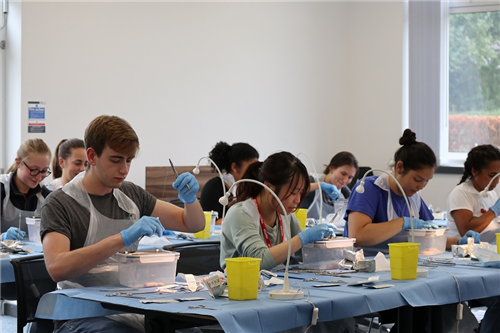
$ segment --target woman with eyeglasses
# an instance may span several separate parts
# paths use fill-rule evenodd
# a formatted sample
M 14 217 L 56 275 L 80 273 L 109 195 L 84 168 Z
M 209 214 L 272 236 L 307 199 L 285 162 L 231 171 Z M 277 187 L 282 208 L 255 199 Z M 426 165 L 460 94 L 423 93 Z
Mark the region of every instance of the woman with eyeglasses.
M 6 239 L 17 240 L 21 239 L 25 236 L 27 228 L 25 219 L 28 217 L 39 216 L 41 207 L 50 191 L 44 186 L 40 185 L 41 181 L 52 173 L 49 168 L 51 160 L 51 152 L 47 144 L 41 139 L 29 139 L 22 143 L 17 152 L 17 156 L 11 167 L 7 170 L 7 174 L 0 175 L 1 197 L 2 208 L 0 229 L 2 242 Z

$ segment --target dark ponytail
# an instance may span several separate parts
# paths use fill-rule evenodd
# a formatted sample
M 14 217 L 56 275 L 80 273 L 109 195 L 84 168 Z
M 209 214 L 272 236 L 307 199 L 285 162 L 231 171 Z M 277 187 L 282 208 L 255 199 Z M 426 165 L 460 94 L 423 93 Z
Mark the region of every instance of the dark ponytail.
M 460 184 L 473 177 L 472 170 L 473 169 L 479 172 L 483 169 L 488 166 L 489 163 L 496 161 L 500 161 L 500 150 L 496 147 L 490 144 L 486 144 L 484 145 L 480 145 L 475 147 L 470 150 L 464 163 L 464 168 L 463 175 L 459 183 Z
M 263 183 L 268 182 L 275 187 L 274 193 L 278 194 L 281 191 L 282 187 L 288 184 L 289 188 L 296 188 L 301 181 L 304 181 L 304 188 L 301 197 L 301 204 L 308 191 L 310 184 L 309 176 L 306 168 L 299 159 L 289 152 L 280 152 L 271 155 L 263 162 L 252 163 L 248 168 L 243 178 L 258 180 Z M 258 184 L 247 182 L 243 182 L 238 185 L 237 192 L 237 201 L 243 201 L 250 198 L 255 198 L 262 191 L 266 190 Z
M 259 155 L 256 149 L 250 145 L 246 143 L 235 143 L 232 145 L 227 144 L 226 142 L 220 141 L 214 147 L 209 154 L 209 158 L 213 160 L 218 167 L 223 171 L 230 173 L 232 164 L 234 163 L 240 168 L 243 162 L 259 158 Z M 212 168 L 215 172 L 216 170 L 212 164 Z
M 56 179 L 62 177 L 62 170 L 59 163 L 59 158 L 66 160 L 72 154 L 72 150 L 77 148 L 81 148 L 85 149 L 85 146 L 83 140 L 75 138 L 71 139 L 64 139 L 60 141 L 56 148 L 53 159 L 52 164 L 52 170 L 53 178 Z

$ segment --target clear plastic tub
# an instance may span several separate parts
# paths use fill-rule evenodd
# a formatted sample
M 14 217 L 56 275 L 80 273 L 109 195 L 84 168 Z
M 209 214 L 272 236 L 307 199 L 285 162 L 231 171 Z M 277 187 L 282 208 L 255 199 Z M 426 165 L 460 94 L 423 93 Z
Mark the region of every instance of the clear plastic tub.
M 419 254 L 424 255 L 432 255 L 444 253 L 446 249 L 446 238 L 447 240 L 446 232 L 447 228 L 441 228 L 437 229 L 419 229 L 407 230 L 408 238 L 408 242 L 420 243 Z M 412 235 L 413 233 L 414 239 L 412 240 Z
M 309 243 L 304 246 L 302 250 L 304 267 L 314 269 L 329 269 L 338 268 L 338 264 L 343 258 L 343 250 L 353 250 L 354 238 L 337 237 L 333 239 L 325 241 L 318 241 Z
M 117 253 L 116 255 L 119 265 L 119 274 L 120 284 L 133 288 L 148 287 L 157 287 L 173 283 L 175 280 L 177 264 L 179 257 L 179 253 L 170 251 L 141 251 L 130 253 Z
M 40 223 L 41 219 L 33 217 L 34 218 L 26 218 L 26 222 L 28 229 L 28 236 L 30 241 L 36 243 L 41 243 L 40 230 Z

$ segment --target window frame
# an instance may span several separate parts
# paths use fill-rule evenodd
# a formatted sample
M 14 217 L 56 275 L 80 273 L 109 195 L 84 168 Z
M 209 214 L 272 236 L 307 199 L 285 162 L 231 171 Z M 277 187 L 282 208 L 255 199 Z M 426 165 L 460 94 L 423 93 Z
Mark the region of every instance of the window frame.
M 436 172 L 447 173 L 461 172 L 467 153 L 452 153 L 448 152 L 449 140 L 449 129 L 448 125 L 449 113 L 449 14 L 494 11 L 500 10 L 500 3 L 496 0 L 488 2 L 480 2 L 463 0 L 453 1 L 444 0 L 427 2 L 413 1 L 409 2 L 408 19 L 409 36 L 408 41 L 408 69 L 409 73 L 408 82 L 408 95 L 409 127 L 417 133 L 417 139 L 427 143 L 437 155 L 440 167 Z

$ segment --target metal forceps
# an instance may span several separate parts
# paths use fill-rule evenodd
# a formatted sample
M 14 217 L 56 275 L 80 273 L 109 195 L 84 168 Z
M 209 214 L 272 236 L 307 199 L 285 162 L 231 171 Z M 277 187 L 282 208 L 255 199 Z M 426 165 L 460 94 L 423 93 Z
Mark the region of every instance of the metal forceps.
M 197 305 L 195 306 L 188 306 L 189 309 L 195 309 L 200 308 L 198 309 L 214 310 L 218 310 L 220 309 L 207 307 L 204 305 Z
M 335 281 L 331 281 L 321 280 L 317 278 L 308 278 L 306 279 L 302 279 L 302 281 L 307 282 L 313 282 L 330 283 L 345 283 L 345 281 L 340 279 Z
M 174 173 L 176 180 L 178 177 L 178 173 L 175 168 L 175 166 L 174 166 L 172 161 L 171 160 L 170 158 L 169 160 L 170 164 Z M 189 184 L 186 184 L 186 185 L 188 189 L 189 191 L 190 189 L 190 188 Z

